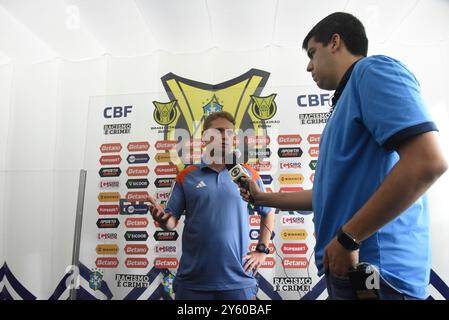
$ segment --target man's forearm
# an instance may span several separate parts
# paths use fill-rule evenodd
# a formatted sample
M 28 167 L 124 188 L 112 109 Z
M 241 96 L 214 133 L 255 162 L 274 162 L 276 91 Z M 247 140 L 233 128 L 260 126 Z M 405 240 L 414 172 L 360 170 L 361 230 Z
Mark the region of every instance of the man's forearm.
M 387 176 L 379 188 L 358 212 L 343 226 L 343 230 L 355 238 L 359 242 L 368 238 L 378 230 L 401 214 L 405 210 L 413 204 L 434 182 L 438 178 L 440 174 L 427 174 L 420 170 L 419 166 L 413 166 L 413 162 L 401 162 L 401 159 L 393 168 Z
M 264 216 L 261 216 L 260 230 L 259 243 L 263 243 L 267 245 L 270 243 L 271 238 L 271 234 L 274 228 L 274 223 L 275 217 L 274 212 L 270 212 L 270 213 Z
M 257 195 L 254 199 L 256 205 L 260 206 L 264 206 L 278 208 L 282 210 L 297 210 L 312 211 L 312 190 L 305 190 L 303 191 L 294 192 L 278 193 L 261 193 Z

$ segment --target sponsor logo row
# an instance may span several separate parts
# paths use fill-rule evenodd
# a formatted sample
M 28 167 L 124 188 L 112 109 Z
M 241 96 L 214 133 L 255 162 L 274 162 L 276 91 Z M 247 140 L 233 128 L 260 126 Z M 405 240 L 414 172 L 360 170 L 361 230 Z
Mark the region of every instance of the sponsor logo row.
M 178 268 L 179 264 L 179 260 L 174 257 L 158 257 L 153 260 L 153 265 L 155 268 L 168 269 L 173 269 Z M 291 257 L 282 259 L 282 264 L 284 268 L 298 268 L 303 269 L 308 267 L 308 262 L 307 258 L 303 257 Z M 114 257 L 98 257 L 95 262 L 95 263 L 98 268 L 116 268 L 119 266 L 119 262 L 118 258 Z M 147 258 L 132 258 L 128 257 L 124 262 L 125 267 L 130 268 L 146 268 L 149 266 L 149 262 Z M 275 259 L 272 257 L 267 257 L 265 261 L 261 264 L 260 268 L 273 268 L 276 263 Z
M 303 139 L 299 134 L 288 134 L 286 135 L 279 135 L 277 138 L 278 145 L 300 145 Z M 148 151 L 150 147 L 149 141 L 138 141 L 136 142 L 129 142 L 126 147 L 127 151 L 132 152 L 139 152 Z M 161 151 L 175 150 L 178 143 L 176 140 L 158 140 L 154 146 L 156 150 Z M 100 146 L 100 153 L 119 153 L 122 151 L 123 147 L 121 143 L 105 143 Z M 249 136 L 246 141 L 248 145 L 269 145 L 272 139 L 268 136 Z M 204 147 L 204 142 L 198 139 L 194 139 L 194 140 L 183 142 L 183 146 L 187 148 L 197 148 Z M 319 145 L 321 134 L 309 134 L 306 139 L 309 144 Z M 238 137 L 236 137 L 236 143 L 240 143 Z
M 174 175 L 178 174 L 178 167 L 174 165 L 159 165 L 155 167 L 154 172 L 158 175 Z M 127 167 L 126 172 L 127 176 L 146 176 L 149 174 L 150 170 L 148 166 L 135 166 L 131 167 Z M 99 173 L 100 177 L 119 177 L 122 173 L 122 169 L 119 167 L 107 167 L 103 168 L 100 168 Z
M 156 257 L 153 262 L 153 266 L 156 268 L 162 268 L 166 269 L 178 268 L 179 262 L 177 258 L 165 257 Z M 95 263 L 98 268 L 116 268 L 119 266 L 119 262 L 118 258 L 114 257 L 98 257 L 95 262 Z M 146 268 L 149 266 L 149 262 L 147 258 L 127 258 L 124 262 L 125 267 L 130 268 Z
M 305 223 L 305 219 L 303 216 L 291 215 L 284 215 L 280 217 L 280 222 L 285 226 L 295 226 L 302 225 Z M 250 226 L 255 227 L 259 227 L 261 223 L 261 216 L 259 215 L 252 215 L 250 216 L 249 217 L 249 222 Z
M 176 231 L 154 231 L 153 238 L 157 241 L 176 241 L 180 235 Z M 144 242 L 148 240 L 149 234 L 145 231 L 126 231 L 124 235 L 125 240 L 128 241 L 136 242 L 140 241 Z M 114 232 L 99 232 L 97 235 L 97 240 L 101 241 L 114 240 L 118 240 L 118 234 Z M 110 224 L 115 225 L 118 223 L 118 219 L 104 219 L 107 220 L 115 220 Z M 98 220 L 97 223 L 98 225 Z
M 124 250 L 125 254 L 130 255 L 144 255 L 148 253 L 149 249 L 146 244 L 126 244 L 123 250 Z M 96 253 L 99 255 L 117 255 L 119 251 L 119 246 L 116 244 L 98 244 L 96 247 Z M 166 254 L 173 255 L 177 254 L 177 247 L 174 245 L 161 245 L 159 244 L 154 247 L 154 253 L 161 254 Z
M 306 240 L 308 236 L 307 230 L 303 229 L 284 229 L 280 231 L 280 235 L 283 240 Z M 251 240 L 258 240 L 260 235 L 260 230 L 258 229 L 251 229 L 249 233 L 249 236 Z M 273 238 L 276 236 L 274 232 L 273 233 Z

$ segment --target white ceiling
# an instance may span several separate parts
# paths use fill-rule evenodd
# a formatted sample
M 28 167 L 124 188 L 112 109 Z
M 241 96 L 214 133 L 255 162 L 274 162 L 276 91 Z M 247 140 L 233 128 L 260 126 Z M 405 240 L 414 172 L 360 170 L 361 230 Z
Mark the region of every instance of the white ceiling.
M 106 54 L 116 57 L 131 57 L 148 55 L 158 51 L 173 53 L 198 53 L 213 49 L 236 52 L 261 49 L 269 47 L 300 48 L 303 37 L 317 21 L 333 11 L 345 11 L 353 13 L 363 21 L 366 27 L 371 47 L 392 42 L 412 44 L 430 44 L 449 40 L 449 0 L 443 0 L 297 0 L 0 0 L 0 64 L 36 62 L 59 58 L 76 61 L 95 58 Z

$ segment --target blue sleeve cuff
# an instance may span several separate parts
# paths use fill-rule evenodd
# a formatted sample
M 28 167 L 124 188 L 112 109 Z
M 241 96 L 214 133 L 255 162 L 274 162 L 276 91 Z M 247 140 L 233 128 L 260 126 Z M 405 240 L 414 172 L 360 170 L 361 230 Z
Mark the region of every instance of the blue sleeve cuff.
M 407 140 L 412 137 L 426 132 L 433 131 L 438 131 L 438 130 L 434 122 L 427 122 L 419 124 L 401 130 L 386 140 L 383 145 L 384 148 L 389 151 L 397 150 L 401 144 Z

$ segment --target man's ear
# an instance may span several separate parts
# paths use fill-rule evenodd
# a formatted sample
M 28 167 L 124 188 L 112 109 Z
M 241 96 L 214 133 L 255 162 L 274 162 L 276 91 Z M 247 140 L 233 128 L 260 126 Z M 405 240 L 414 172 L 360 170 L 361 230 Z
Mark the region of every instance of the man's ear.
M 333 34 L 331 38 L 330 44 L 332 51 L 333 52 L 337 51 L 341 46 L 342 44 L 342 40 L 339 34 L 335 33 L 337 34 Z

